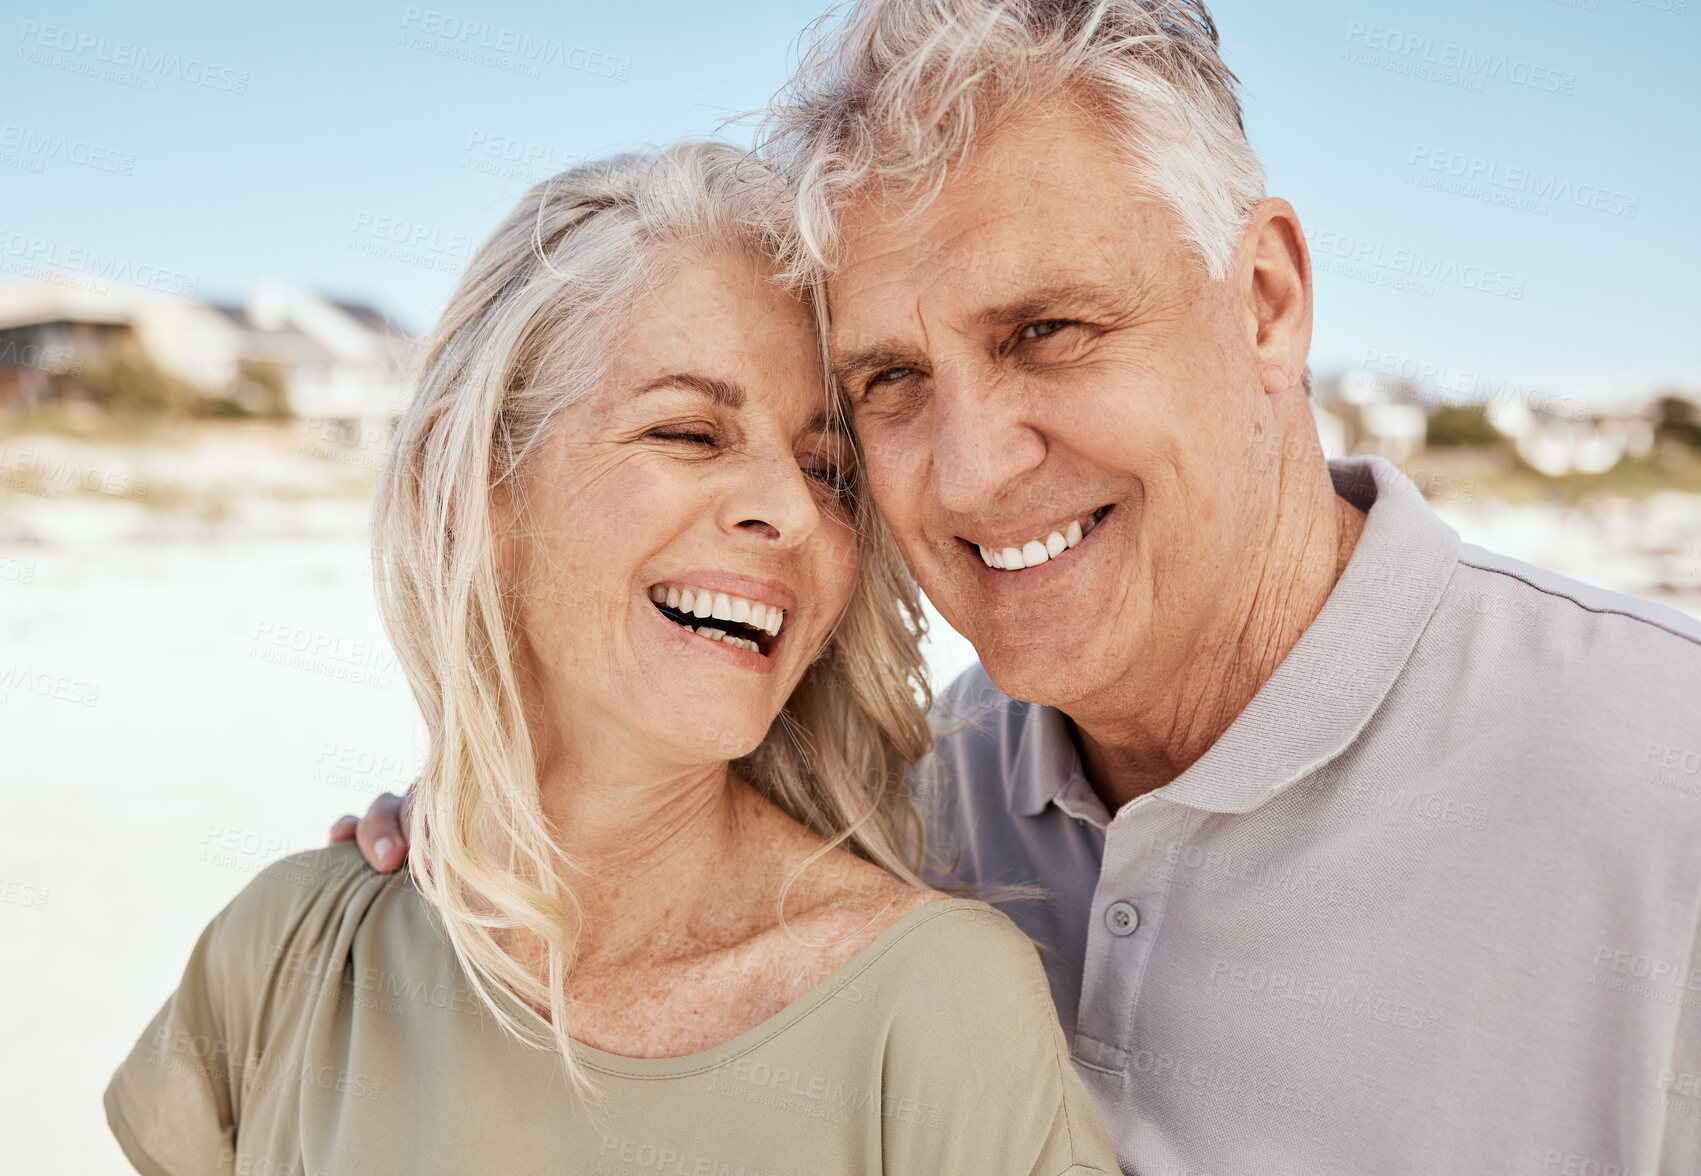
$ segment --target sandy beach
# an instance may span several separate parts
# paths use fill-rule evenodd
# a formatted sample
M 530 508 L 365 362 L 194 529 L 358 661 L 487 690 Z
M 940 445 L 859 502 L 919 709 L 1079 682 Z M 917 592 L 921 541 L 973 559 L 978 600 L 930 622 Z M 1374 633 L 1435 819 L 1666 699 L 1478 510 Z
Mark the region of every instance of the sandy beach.
M 362 810 L 373 793 L 404 788 L 423 748 L 410 697 L 371 605 L 364 519 L 378 448 L 327 444 L 306 424 L 202 428 L 145 444 L 44 434 L 0 439 L 0 721 L 6 750 L 0 788 L 8 818 L 0 828 L 0 945 L 11 982 L 0 1020 L 0 1042 L 12 1064 L 0 1076 L 0 1120 L 10 1172 L 116 1174 L 130 1171 L 103 1124 L 100 1097 L 110 1073 L 174 986 L 193 942 L 210 917 L 267 862 L 320 843 L 338 813 Z M 1669 493 L 1640 500 L 1591 500 L 1575 506 L 1440 502 L 1437 507 L 1464 538 L 1545 567 L 1701 614 L 1701 496 Z M 941 685 L 973 659 L 967 644 L 937 621 L 929 661 Z

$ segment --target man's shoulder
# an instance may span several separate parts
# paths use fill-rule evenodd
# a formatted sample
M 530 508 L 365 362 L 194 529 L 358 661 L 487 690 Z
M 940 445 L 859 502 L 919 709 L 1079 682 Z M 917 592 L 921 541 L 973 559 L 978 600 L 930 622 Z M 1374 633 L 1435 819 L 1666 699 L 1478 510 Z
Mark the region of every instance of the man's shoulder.
M 1458 571 L 1447 593 L 1454 603 L 1485 621 L 1527 622 L 1530 633 L 1550 643 L 1563 643 L 1587 636 L 1586 655 L 1595 661 L 1634 658 L 1639 672 L 1647 672 L 1651 657 L 1663 668 L 1691 676 L 1701 675 L 1701 622 L 1675 608 L 1593 585 L 1472 545 L 1461 546 Z
M 930 837 L 966 818 L 988 797 L 1002 796 L 1029 705 L 1013 699 L 997 688 L 977 661 L 934 696 L 928 720 L 933 739 L 931 750 L 911 767 L 908 774 L 911 794 L 930 826 Z
M 1577 783 L 1576 803 L 1597 805 L 1611 798 L 1637 797 L 1638 812 L 1655 796 L 1669 800 L 1683 792 L 1682 805 L 1665 816 L 1668 830 L 1692 833 L 1701 743 L 1701 623 L 1672 608 L 1581 582 L 1474 546 L 1464 546 L 1438 612 L 1420 642 L 1408 716 L 1443 746 L 1468 738 L 1473 727 L 1531 766 L 1530 783 L 1550 800 L 1557 797 L 1560 776 Z M 1670 791 L 1649 792 L 1644 786 L 1649 773 L 1674 758 L 1681 771 Z M 1421 720 L 1424 715 L 1449 725 L 1439 733 Z

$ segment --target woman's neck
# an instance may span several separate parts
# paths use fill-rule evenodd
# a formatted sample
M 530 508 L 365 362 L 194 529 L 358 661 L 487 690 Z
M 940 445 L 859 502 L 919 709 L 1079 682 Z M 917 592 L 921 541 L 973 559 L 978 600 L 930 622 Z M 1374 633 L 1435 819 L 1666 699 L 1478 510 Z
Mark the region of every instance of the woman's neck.
M 765 802 L 723 762 L 685 767 L 652 763 L 591 763 L 576 757 L 546 765 L 540 775 L 541 804 L 569 873 L 569 883 L 581 912 L 575 968 L 616 966 L 628 958 L 687 943 L 698 935 L 706 909 L 735 899 L 742 873 L 758 855 L 738 852 Z

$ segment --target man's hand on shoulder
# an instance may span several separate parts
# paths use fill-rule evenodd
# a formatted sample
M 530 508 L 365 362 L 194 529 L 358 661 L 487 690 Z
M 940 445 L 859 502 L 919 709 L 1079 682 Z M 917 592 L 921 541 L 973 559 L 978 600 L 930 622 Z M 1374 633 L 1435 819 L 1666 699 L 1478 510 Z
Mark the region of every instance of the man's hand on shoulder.
M 366 815 L 360 819 L 346 814 L 334 824 L 330 833 L 330 843 L 335 844 L 353 839 L 357 842 L 363 857 L 376 871 L 387 874 L 399 869 L 406 860 L 408 843 L 406 834 L 407 812 L 411 797 L 384 793 L 374 799 Z

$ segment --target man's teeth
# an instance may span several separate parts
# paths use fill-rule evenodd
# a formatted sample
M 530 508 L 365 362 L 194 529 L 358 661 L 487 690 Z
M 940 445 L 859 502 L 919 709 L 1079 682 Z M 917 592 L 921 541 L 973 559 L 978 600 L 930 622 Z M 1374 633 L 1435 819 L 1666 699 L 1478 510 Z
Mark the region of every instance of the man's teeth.
M 764 631 L 773 636 L 780 632 L 786 616 L 783 610 L 749 599 L 687 586 L 656 584 L 650 590 L 650 597 L 655 602 L 696 618 L 724 620 Z M 727 635 L 721 630 L 702 625 L 696 631 L 701 634 L 715 633 L 718 639 L 755 650 L 755 643 Z
M 1044 537 L 1028 541 L 1020 547 L 990 548 L 979 545 L 980 556 L 989 567 L 1001 570 L 1020 570 L 1042 564 L 1079 544 L 1096 525 L 1099 516 L 1090 514 L 1085 519 L 1072 521 L 1063 530 L 1054 530 Z

